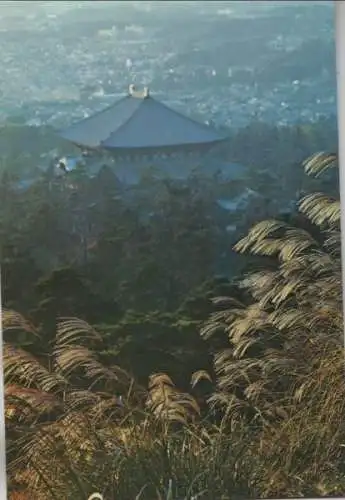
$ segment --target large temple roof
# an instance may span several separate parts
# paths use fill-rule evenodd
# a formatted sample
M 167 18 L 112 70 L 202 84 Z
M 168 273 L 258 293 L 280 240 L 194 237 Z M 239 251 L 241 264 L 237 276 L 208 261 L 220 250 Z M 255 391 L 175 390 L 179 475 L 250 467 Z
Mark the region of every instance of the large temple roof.
M 176 147 L 205 145 L 220 142 L 226 138 L 208 126 L 185 116 L 175 111 L 151 96 L 146 88 L 141 92 L 136 91 L 133 85 L 130 85 L 128 94 L 111 106 L 67 128 L 60 133 L 62 137 L 79 146 L 90 149 L 97 148 L 112 150 L 121 149 L 172 148 Z

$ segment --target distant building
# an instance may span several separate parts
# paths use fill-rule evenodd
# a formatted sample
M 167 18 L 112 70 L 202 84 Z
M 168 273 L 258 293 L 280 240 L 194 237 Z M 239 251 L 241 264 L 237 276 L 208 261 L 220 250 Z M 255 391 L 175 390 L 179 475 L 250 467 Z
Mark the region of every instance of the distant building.
M 204 163 L 207 153 L 215 151 L 227 140 L 226 135 L 205 124 L 196 121 L 174 110 L 151 96 L 148 88 L 138 92 L 133 85 L 129 85 L 128 94 L 109 107 L 72 125 L 64 130 L 60 131 L 60 136 L 77 146 L 81 151 L 85 160 L 90 166 L 93 173 L 104 164 L 113 165 L 118 176 L 122 174 L 139 173 L 143 166 L 163 167 L 168 166 L 170 177 L 175 164 L 180 176 L 180 168 L 197 167 L 200 161 Z

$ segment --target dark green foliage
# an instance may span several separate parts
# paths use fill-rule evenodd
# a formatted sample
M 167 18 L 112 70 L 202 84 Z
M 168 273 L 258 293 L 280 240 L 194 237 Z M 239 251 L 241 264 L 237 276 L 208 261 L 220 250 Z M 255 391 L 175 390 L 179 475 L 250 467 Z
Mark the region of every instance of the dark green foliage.
M 174 314 L 154 312 L 148 314 L 144 314 L 128 311 L 119 323 L 113 326 L 97 325 L 98 330 L 102 332 L 107 345 L 107 350 L 103 353 L 104 361 L 113 364 L 119 364 L 130 372 L 135 374 L 139 381 L 146 385 L 149 375 L 155 372 L 165 372 L 174 378 L 177 384 L 187 390 L 189 386 L 191 372 L 211 366 L 211 360 L 207 351 L 207 345 L 200 337 L 198 329 L 198 322 L 189 318 Z
M 35 288 L 36 294 L 39 299 L 37 308 L 32 311 L 32 315 L 35 319 L 36 323 L 54 320 L 59 317 L 64 316 L 73 316 L 78 317 L 83 316 L 89 322 L 94 323 L 105 319 L 106 317 L 108 321 L 116 321 L 120 315 L 120 311 L 116 302 L 108 299 L 104 299 L 93 292 L 91 284 L 76 269 L 70 268 L 62 268 L 53 271 L 50 275 L 39 280 L 36 284 Z
M 29 308 L 35 304 L 35 296 L 29 287 L 37 280 L 40 274 L 36 264 L 33 258 L 18 246 L 10 243 L 2 248 L 1 273 L 1 281 L 3 301 L 4 306 L 10 308 L 17 308 L 19 305 L 23 311 L 28 311 Z
M 282 218 L 318 234 L 301 216 L 296 219 L 292 202 L 300 198 L 300 192 L 326 190 L 330 195 L 338 192 L 337 175 L 330 173 L 322 181 L 306 178 L 300 162 L 317 149 L 334 149 L 336 145 L 336 131 L 331 120 L 320 120 L 317 124 L 292 127 L 275 127 L 256 122 L 238 132 L 234 131 L 222 155 L 224 161 L 237 162 L 249 168 L 241 179 L 225 180 L 218 176 L 207 178 L 196 171 L 185 181 L 156 179 L 154 168 L 145 171 L 139 184 L 131 187 L 122 185 L 112 170 L 104 165 L 95 177 L 90 178 L 81 164 L 65 177 L 53 177 L 53 164 L 47 155 L 56 146 L 61 154 L 72 152 L 64 144 L 56 143 L 51 129 L 33 129 L 12 124 L 5 128 L 0 144 L 4 167 L 0 184 L 0 232 L 3 297 L 4 305 L 22 312 L 34 320 L 46 334 L 40 349 L 48 349 L 58 316 L 74 316 L 82 318 L 92 324 L 99 324 L 109 346 L 103 354 L 110 362 L 119 363 L 144 381 L 152 372 L 161 370 L 169 374 L 183 387 L 188 386 L 192 372 L 207 367 L 210 371 L 209 354 L 225 344 L 224 334 L 215 335 L 211 342 L 201 341 L 198 332 L 200 324 L 214 309 L 211 299 L 215 296 L 228 295 L 246 303 L 247 299 L 236 285 L 236 277 L 253 269 L 273 267 L 277 264 L 269 258 L 236 255 L 232 246 L 257 220 L 275 217 L 281 212 Z M 235 200 L 248 189 L 256 193 L 234 211 L 228 211 L 216 203 L 218 199 Z M 37 179 L 33 185 L 18 189 L 18 181 L 26 178 L 29 171 Z M 45 171 L 35 168 L 43 165 L 48 167 Z

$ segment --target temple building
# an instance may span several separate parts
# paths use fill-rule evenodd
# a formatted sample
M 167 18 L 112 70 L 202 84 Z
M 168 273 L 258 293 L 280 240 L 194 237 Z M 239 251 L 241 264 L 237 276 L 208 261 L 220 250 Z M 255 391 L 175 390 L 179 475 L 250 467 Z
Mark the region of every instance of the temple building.
M 91 173 L 96 174 L 98 169 L 103 165 L 113 166 L 118 178 L 139 175 L 144 165 L 164 170 L 166 174 L 179 177 L 186 175 L 190 168 L 195 168 L 207 158 L 211 151 L 216 151 L 228 138 L 207 125 L 196 121 L 172 109 L 153 97 L 147 87 L 141 91 L 137 91 L 134 85 L 130 85 L 127 93 L 124 97 L 105 109 L 72 125 L 59 133 L 61 137 L 78 147 Z

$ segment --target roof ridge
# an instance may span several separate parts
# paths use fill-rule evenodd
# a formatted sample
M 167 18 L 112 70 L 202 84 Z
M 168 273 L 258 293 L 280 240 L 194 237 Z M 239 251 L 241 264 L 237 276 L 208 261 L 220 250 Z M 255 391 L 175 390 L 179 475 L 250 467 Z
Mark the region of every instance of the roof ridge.
M 131 122 L 145 101 L 146 100 L 152 98 L 148 95 L 143 99 L 141 99 L 141 101 L 132 114 L 115 130 L 106 138 L 100 142 L 99 146 L 103 146 L 105 142 L 109 140 L 116 134 L 126 126 L 130 122 Z M 134 97 L 130 93 L 130 95 L 124 97 L 127 98 L 132 98 Z
M 156 100 L 156 99 L 150 96 L 153 101 L 158 104 L 164 107 L 174 114 L 179 116 L 192 123 L 209 131 L 213 131 L 219 134 L 220 137 L 223 136 L 225 140 L 226 137 L 224 134 L 224 136 L 212 127 L 204 123 L 192 118 L 185 114 L 178 111 L 171 107 L 167 106 L 164 102 Z
M 73 129 L 73 127 L 78 125 L 89 121 L 109 110 L 116 107 L 122 102 L 130 96 L 126 95 L 119 99 L 114 102 L 108 106 L 78 121 L 73 122 L 68 128 L 68 130 Z M 67 130 L 64 128 L 57 131 L 57 133 L 63 137 L 63 133 Z

